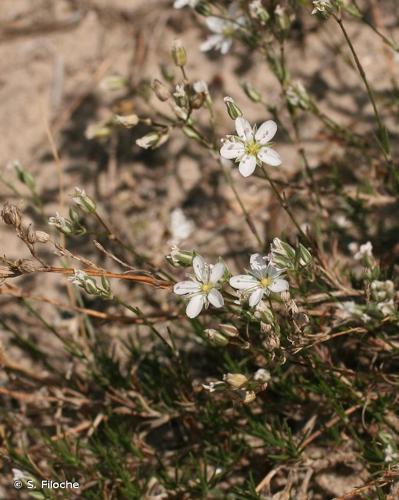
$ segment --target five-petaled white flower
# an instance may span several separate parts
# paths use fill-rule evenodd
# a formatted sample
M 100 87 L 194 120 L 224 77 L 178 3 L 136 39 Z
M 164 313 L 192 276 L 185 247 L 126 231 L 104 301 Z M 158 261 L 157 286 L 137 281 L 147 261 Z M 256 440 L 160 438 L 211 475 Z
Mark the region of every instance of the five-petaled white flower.
M 175 0 L 174 4 L 174 8 L 179 9 L 184 7 L 187 6 L 194 8 L 198 4 L 199 0 Z
M 283 292 L 288 290 L 289 284 L 286 280 L 281 278 L 281 276 L 284 270 L 278 268 L 259 254 L 253 254 L 250 259 L 251 272 L 249 270 L 247 275 L 239 275 L 231 277 L 229 282 L 232 287 L 242 291 L 245 296 L 249 296 L 249 305 L 253 307 L 257 306 L 264 296 L 270 295 L 270 292 L 278 293 Z
M 238 136 L 228 136 L 221 148 L 220 153 L 223 158 L 239 162 L 239 172 L 245 177 L 250 176 L 254 171 L 258 163 L 265 163 L 275 167 L 281 165 L 281 156 L 268 145 L 271 140 L 274 136 L 277 130 L 277 124 L 272 120 L 265 121 L 258 129 L 252 128 L 248 121 L 242 117 L 238 117 L 235 121 L 235 126 Z
M 220 51 L 224 56 L 230 49 L 233 42 L 235 33 L 245 26 L 245 18 L 242 16 L 238 16 L 238 7 L 237 3 L 233 3 L 228 10 L 227 14 L 229 19 L 223 19 L 219 17 L 211 16 L 206 19 L 206 23 L 208 27 L 214 34 L 208 37 L 206 41 L 202 43 L 200 47 L 201 51 L 206 52 L 214 49 Z
M 220 262 L 212 266 L 208 265 L 201 256 L 198 255 L 193 258 L 193 267 L 195 276 L 189 276 L 193 281 L 183 281 L 174 285 L 174 293 L 178 295 L 182 295 L 186 296 L 190 299 L 186 308 L 186 313 L 189 318 L 194 318 L 199 315 L 204 306 L 208 307 L 209 303 L 218 308 L 223 307 L 224 303 L 224 299 L 218 289 L 218 283 L 224 275 L 226 269 L 224 263 Z

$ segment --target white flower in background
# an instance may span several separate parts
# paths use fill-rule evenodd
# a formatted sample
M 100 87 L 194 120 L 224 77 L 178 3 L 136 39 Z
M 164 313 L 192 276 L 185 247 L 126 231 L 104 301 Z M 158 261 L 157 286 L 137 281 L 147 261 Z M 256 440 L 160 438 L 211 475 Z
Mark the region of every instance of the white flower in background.
M 277 124 L 272 120 L 265 121 L 257 130 L 256 126 L 252 128 L 248 121 L 242 117 L 238 117 L 235 121 L 235 126 L 238 136 L 227 136 L 219 152 L 223 158 L 230 160 L 234 160 L 239 163 L 239 172 L 245 177 L 250 176 L 254 171 L 257 164 L 264 163 L 274 166 L 279 166 L 282 162 L 279 154 L 267 145 L 274 136 L 277 130 Z
M 254 375 L 254 380 L 257 381 L 261 382 L 266 383 L 271 380 L 271 375 L 269 371 L 265 369 L 261 368 L 256 371 Z
M 178 9 L 188 6 L 192 8 L 195 8 L 199 1 L 200 0 L 175 0 L 174 4 L 174 8 Z
M 170 215 L 170 222 L 169 229 L 172 237 L 170 242 L 175 245 L 176 245 L 190 236 L 194 230 L 195 226 L 193 221 L 186 216 L 181 208 L 175 208 Z
M 237 289 L 245 294 L 249 299 L 249 304 L 252 308 L 258 305 L 264 296 L 268 296 L 270 292 L 279 293 L 289 290 L 289 282 L 281 278 L 283 271 L 271 263 L 267 262 L 266 259 L 259 254 L 253 254 L 250 259 L 250 263 L 251 271 L 246 275 L 239 275 L 231 277 L 229 282 L 232 287 Z
M 360 261 L 360 260 L 371 259 L 373 258 L 373 249 L 372 244 L 369 240 L 368 242 L 360 246 L 359 250 L 354 254 L 354 259 Z
M 313 7 L 312 14 L 315 14 L 319 12 L 325 13 L 329 8 L 332 8 L 332 5 L 330 0 L 313 0 Z
M 358 318 L 365 323 L 369 322 L 372 318 L 370 316 L 364 313 L 362 307 L 353 301 L 346 301 L 338 304 L 338 308 L 341 312 L 342 319 L 347 320 L 356 319 Z
M 389 443 L 385 446 L 384 451 L 384 460 L 387 464 L 388 463 L 394 462 L 398 460 L 398 454 L 396 450 L 394 448 L 391 443 Z
M 220 262 L 212 266 L 208 265 L 201 256 L 198 255 L 193 258 L 193 267 L 195 276 L 189 276 L 193 281 L 183 281 L 174 285 L 174 294 L 186 296 L 190 299 L 186 309 L 186 313 L 189 318 L 194 318 L 200 314 L 204 306 L 207 308 L 210 304 L 217 308 L 223 307 L 224 303 L 224 299 L 218 289 L 219 287 L 218 283 L 224 275 L 226 269 L 224 263 Z
M 244 27 L 245 19 L 243 16 L 237 16 L 237 4 L 233 4 L 228 11 L 227 17 L 233 20 L 223 19 L 219 17 L 211 16 L 206 19 L 206 23 L 208 27 L 214 34 L 208 37 L 206 41 L 201 44 L 200 49 L 201 51 L 206 52 L 214 49 L 220 51 L 224 56 L 230 49 L 234 39 L 234 34 L 242 27 Z
M 209 95 L 209 91 L 208 86 L 206 82 L 202 80 L 198 80 L 193 83 L 193 88 L 195 92 L 200 94 L 202 93 L 208 95 Z

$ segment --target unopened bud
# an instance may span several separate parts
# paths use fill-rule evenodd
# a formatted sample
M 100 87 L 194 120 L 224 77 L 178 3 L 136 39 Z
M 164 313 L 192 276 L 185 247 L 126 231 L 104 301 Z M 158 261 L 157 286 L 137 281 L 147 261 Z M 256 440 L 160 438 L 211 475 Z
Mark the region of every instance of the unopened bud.
M 242 403 L 246 404 L 250 404 L 252 402 L 256 399 L 256 394 L 253 390 L 249 390 L 247 391 L 239 391 L 239 395 L 242 402 Z
M 129 129 L 134 127 L 140 122 L 139 118 L 136 114 L 124 115 L 120 115 L 116 114 L 114 117 L 114 122 L 118 125 L 122 126 Z
M 236 337 L 239 335 L 239 331 L 238 330 L 234 325 L 226 324 L 220 324 L 219 326 L 219 330 L 225 335 L 226 335 L 230 337 Z
M 237 373 L 228 373 L 224 375 L 223 380 L 229 385 L 234 388 L 238 389 L 244 386 L 248 381 L 248 379 L 245 375 Z
M 268 331 L 266 338 L 263 342 L 263 345 L 266 351 L 270 353 L 279 348 L 280 346 L 280 339 L 276 332 L 273 330 L 269 332 Z
M 155 79 L 152 84 L 152 88 L 158 99 L 163 102 L 167 101 L 170 97 L 170 92 L 166 86 L 159 80 Z
M 95 201 L 90 198 L 83 189 L 79 188 L 80 187 L 75 187 L 75 192 L 73 198 L 74 203 L 81 209 L 85 212 L 88 213 L 95 213 L 96 211 L 96 205 Z
M 48 242 L 50 238 L 49 234 L 43 231 L 36 231 L 35 235 L 36 237 L 36 241 L 40 243 L 46 243 Z
M 6 202 L 3 207 L 1 212 L 1 216 L 3 220 L 7 225 L 11 225 L 18 228 L 19 227 L 21 223 L 22 217 L 21 213 L 18 207 L 8 202 Z
M 246 95 L 254 102 L 260 102 L 262 98 L 261 97 L 260 93 L 249 83 L 245 82 L 243 85 L 243 89 Z
M 174 267 L 188 267 L 192 265 L 193 258 L 195 254 L 193 251 L 188 251 L 182 250 L 175 246 L 173 246 L 169 255 L 166 256 L 167 261 Z
M 243 116 L 243 114 L 239 107 L 237 106 L 235 102 L 231 97 L 228 96 L 224 98 L 225 106 L 226 104 L 227 111 L 231 119 L 235 120 L 237 118 Z
M 168 131 L 162 132 L 152 131 L 144 136 L 136 140 L 136 144 L 140 147 L 144 149 L 154 149 L 160 146 L 166 142 L 169 136 Z
M 227 338 L 222 335 L 221 333 L 214 329 L 206 329 L 204 332 L 207 338 L 212 345 L 216 346 L 220 346 L 222 347 L 228 345 L 229 342 Z
M 304 267 L 308 265 L 312 262 L 312 258 L 311 254 L 307 248 L 303 246 L 300 242 L 299 245 L 297 252 L 299 263 L 300 265 Z
M 175 65 L 179 67 L 184 67 L 186 64 L 187 60 L 187 56 L 186 51 L 182 44 L 181 40 L 178 39 L 174 41 L 172 48 L 172 55 Z

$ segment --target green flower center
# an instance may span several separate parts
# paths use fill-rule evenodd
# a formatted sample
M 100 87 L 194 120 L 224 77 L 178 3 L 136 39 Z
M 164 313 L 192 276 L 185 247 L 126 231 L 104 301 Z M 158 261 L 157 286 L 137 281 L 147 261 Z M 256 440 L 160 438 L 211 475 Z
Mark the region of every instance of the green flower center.
M 234 33 L 235 30 L 233 26 L 226 26 L 223 30 L 223 35 L 226 39 L 227 38 L 231 37 Z
M 262 288 L 266 288 L 270 285 L 271 285 L 273 281 L 272 278 L 268 277 L 265 277 L 260 280 L 260 285 L 261 283 Z
M 245 146 L 245 151 L 248 155 L 255 156 L 257 155 L 259 151 L 261 146 L 256 142 L 254 141 L 255 142 L 247 143 Z

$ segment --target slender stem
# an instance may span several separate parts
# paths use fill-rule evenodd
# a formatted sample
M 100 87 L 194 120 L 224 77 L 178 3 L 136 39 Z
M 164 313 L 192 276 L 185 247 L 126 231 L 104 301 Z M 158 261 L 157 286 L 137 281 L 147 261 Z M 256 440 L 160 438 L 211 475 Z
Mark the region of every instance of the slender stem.
M 386 159 L 389 161 L 390 159 L 389 141 L 382 143 L 381 142 L 386 134 L 386 129 L 383 123 L 379 112 L 376 103 L 373 91 L 369 83 L 365 72 L 352 43 L 344 25 L 342 18 L 333 14 L 334 18 L 338 24 L 342 32 L 350 50 L 355 62 L 356 66 L 366 88 L 377 122 L 380 134 L 380 137 L 378 141 L 378 144 L 382 151 Z
M 278 199 L 281 205 L 282 206 L 304 240 L 311 244 L 312 244 L 309 238 L 302 229 L 297 221 L 290 208 L 284 196 L 281 195 L 274 182 L 267 172 L 265 168 L 262 165 L 261 167 L 264 176 L 269 183 L 274 193 Z
M 234 184 L 234 182 L 230 172 L 227 168 L 222 165 L 222 169 L 225 177 L 233 192 L 237 201 L 239 204 L 242 211 L 244 215 L 245 220 L 248 226 L 255 237 L 260 247 L 262 247 L 263 243 L 261 238 L 258 233 L 253 221 L 249 213 L 244 205 Z

